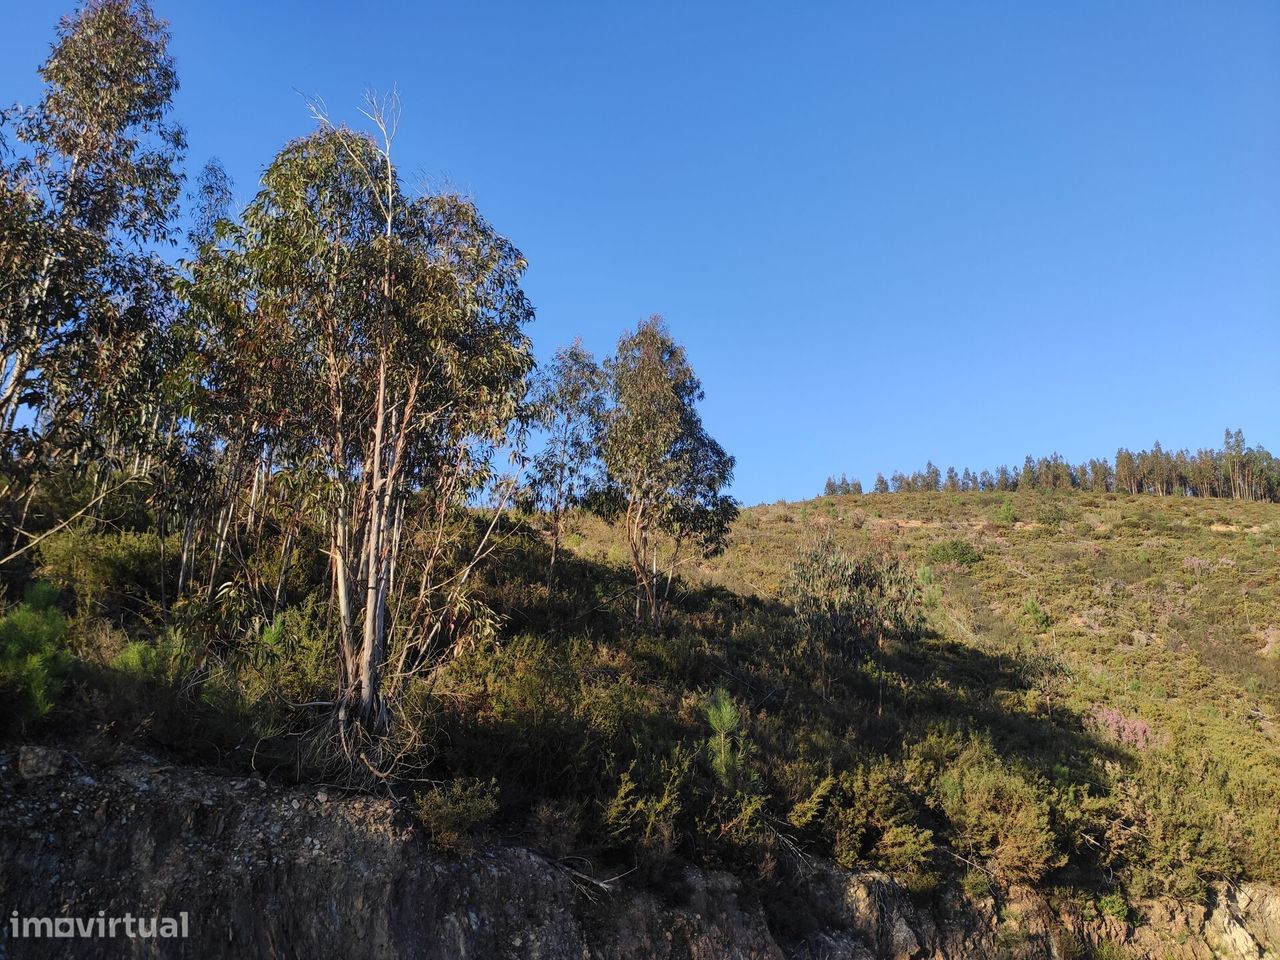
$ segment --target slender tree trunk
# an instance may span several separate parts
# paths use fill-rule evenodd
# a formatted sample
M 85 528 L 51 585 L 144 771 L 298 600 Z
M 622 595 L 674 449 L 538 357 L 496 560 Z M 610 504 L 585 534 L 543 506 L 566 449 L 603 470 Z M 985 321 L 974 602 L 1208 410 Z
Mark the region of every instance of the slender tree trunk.
M 381 707 L 379 693 L 382 637 L 379 632 L 379 600 L 382 595 L 382 538 L 384 530 L 383 515 L 384 500 L 383 449 L 387 417 L 386 392 L 386 362 L 384 357 L 379 365 L 372 457 L 369 485 L 369 514 L 366 522 L 365 601 L 363 616 L 363 635 L 359 659 L 360 693 L 360 710 L 362 721 L 379 727 Z

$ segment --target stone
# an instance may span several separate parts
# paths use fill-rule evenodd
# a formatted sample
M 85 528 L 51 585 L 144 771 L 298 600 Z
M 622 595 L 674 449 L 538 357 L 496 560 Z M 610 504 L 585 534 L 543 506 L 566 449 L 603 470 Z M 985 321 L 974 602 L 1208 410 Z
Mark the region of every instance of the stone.
M 56 774 L 61 767 L 63 758 L 61 751 L 37 746 L 26 745 L 21 747 L 19 752 L 18 767 L 19 776 L 25 780 L 33 780 L 45 778 Z

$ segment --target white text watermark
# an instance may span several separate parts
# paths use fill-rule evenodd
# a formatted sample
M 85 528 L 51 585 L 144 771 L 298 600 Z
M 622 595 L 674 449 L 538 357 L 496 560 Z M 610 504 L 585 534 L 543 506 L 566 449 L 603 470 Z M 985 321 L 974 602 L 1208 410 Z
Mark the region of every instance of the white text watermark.
M 120 916 L 106 916 L 105 911 L 99 911 L 96 917 L 49 917 L 21 916 L 15 909 L 10 916 L 9 934 L 12 939 L 33 938 L 106 938 L 123 937 L 133 939 L 175 939 L 188 937 L 188 914 L 185 910 L 174 917 L 142 917 L 127 913 Z

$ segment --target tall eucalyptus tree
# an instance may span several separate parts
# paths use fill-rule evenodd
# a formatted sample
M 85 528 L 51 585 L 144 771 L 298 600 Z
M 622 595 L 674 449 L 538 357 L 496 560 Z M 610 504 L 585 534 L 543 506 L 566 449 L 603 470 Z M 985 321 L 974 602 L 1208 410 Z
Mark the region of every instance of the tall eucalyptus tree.
M 569 346 L 558 350 L 549 365 L 535 374 L 529 400 L 531 419 L 545 434 L 546 445 L 532 460 L 530 475 L 530 486 L 537 504 L 545 510 L 550 520 L 552 540 L 548 574 L 548 586 L 554 583 L 555 566 L 568 510 L 581 499 L 591 482 L 593 469 L 597 463 L 600 435 L 606 402 L 604 373 L 578 338 Z
M 397 609 L 427 610 L 433 563 L 441 557 L 446 515 L 489 477 L 491 455 L 515 416 L 532 359 L 523 327 L 533 314 L 519 282 L 526 263 L 517 250 L 488 224 L 469 201 L 453 195 L 413 196 L 405 191 L 390 156 L 394 118 L 374 110 L 382 137 L 376 138 L 324 122 L 315 133 L 286 145 L 264 174 L 261 191 L 220 245 L 210 245 L 194 271 L 192 298 L 227 346 L 212 366 L 212 390 L 226 402 L 223 416 L 237 421 L 255 458 L 269 444 L 274 468 L 308 476 L 327 525 L 339 654 L 339 717 L 344 730 L 382 731 L 389 721 L 382 688 L 389 650 L 389 594 L 417 582 L 417 593 Z M 399 570 L 407 528 L 433 531 L 434 541 L 414 553 L 413 579 Z
M 154 437 L 161 415 L 153 394 L 169 352 L 163 342 L 174 313 L 170 269 L 155 250 L 172 239 L 186 138 L 169 116 L 177 83 L 166 24 L 155 17 L 146 0 L 88 0 L 75 15 L 62 19 L 50 55 L 39 71 L 45 86 L 42 98 L 31 108 L 16 107 L 2 116 L 0 151 L 0 434 L 4 467 L 0 504 L 10 512 L 16 550 L 25 535 L 22 519 L 12 513 L 20 502 L 23 515 L 41 479 L 58 459 L 92 467 L 94 483 L 133 452 L 133 466 L 142 465 L 140 449 Z
M 601 450 L 608 484 L 620 502 L 636 589 L 636 618 L 644 610 L 652 623 L 658 623 L 666 590 L 660 590 L 657 532 L 670 537 L 672 553 L 666 565 L 668 587 L 682 547 L 693 544 L 701 556 L 712 555 L 725 547 L 730 526 L 737 513 L 737 502 L 722 490 L 731 482 L 734 460 L 705 430 L 696 406 L 704 392 L 681 346 L 673 340 L 661 317 L 654 315 L 620 339 L 615 357 L 606 361 L 611 405 L 606 415 Z

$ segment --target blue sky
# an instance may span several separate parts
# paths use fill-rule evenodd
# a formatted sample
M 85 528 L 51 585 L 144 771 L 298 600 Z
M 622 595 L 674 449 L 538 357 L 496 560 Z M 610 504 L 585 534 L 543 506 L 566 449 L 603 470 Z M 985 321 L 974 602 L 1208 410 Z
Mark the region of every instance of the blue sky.
M 323 98 L 335 116 L 353 118 L 364 90 L 399 85 L 404 115 L 396 148 L 403 173 L 468 192 L 531 261 L 526 287 L 539 312 L 531 333 L 540 357 L 579 334 L 597 354 L 610 350 L 620 331 L 652 312 L 663 313 L 705 382 L 704 421 L 738 461 L 736 492 L 746 503 L 814 495 L 831 472 L 863 478 L 934 462 L 979 468 L 1055 450 L 1074 460 L 1160 439 L 1167 447 L 1217 444 L 1229 424 L 1274 450 L 1280 446 L 1280 5 L 1273 2 L 659 3 L 155 2 L 172 26 L 193 169 L 215 155 L 230 169 L 242 202 L 281 143 L 310 129 L 303 95 Z M 32 100 L 54 23 L 68 2 L 10 3 L 0 35 L 0 100 Z

